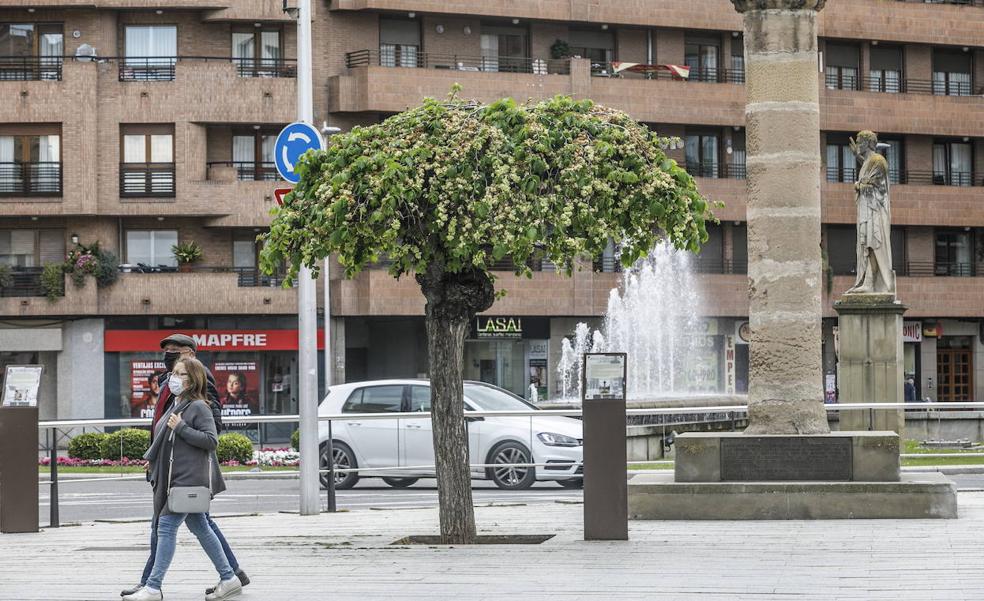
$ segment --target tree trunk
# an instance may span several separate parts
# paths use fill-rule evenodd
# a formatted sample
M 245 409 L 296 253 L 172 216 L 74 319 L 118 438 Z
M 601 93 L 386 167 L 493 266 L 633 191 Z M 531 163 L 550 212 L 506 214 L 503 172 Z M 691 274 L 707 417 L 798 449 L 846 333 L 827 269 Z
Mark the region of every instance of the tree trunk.
M 476 533 L 472 497 L 467 431 L 464 419 L 463 384 L 463 351 L 469 325 L 475 314 L 490 307 L 494 299 L 494 290 L 491 280 L 485 272 L 445 273 L 441 264 L 433 264 L 426 274 L 417 275 L 417 280 L 427 300 L 426 312 L 431 390 L 431 414 L 439 503 L 441 537 L 444 544 L 474 544 Z

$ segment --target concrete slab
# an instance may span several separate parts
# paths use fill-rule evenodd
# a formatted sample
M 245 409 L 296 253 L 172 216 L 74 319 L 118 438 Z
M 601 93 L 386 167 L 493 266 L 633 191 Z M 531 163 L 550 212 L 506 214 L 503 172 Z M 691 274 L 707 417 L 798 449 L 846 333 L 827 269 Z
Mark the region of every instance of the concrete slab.
M 956 484 L 941 473 L 906 473 L 896 482 L 675 482 L 672 473 L 636 475 L 629 482 L 629 518 L 636 520 L 760 520 L 957 518 Z

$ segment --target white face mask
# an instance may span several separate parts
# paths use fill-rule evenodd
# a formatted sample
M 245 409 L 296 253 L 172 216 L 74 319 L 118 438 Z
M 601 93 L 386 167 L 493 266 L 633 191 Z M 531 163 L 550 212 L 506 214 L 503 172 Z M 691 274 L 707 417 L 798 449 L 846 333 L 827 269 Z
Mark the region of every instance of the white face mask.
M 168 379 L 168 386 L 171 392 L 175 396 L 179 396 L 183 392 L 185 388 L 183 378 L 172 374 Z

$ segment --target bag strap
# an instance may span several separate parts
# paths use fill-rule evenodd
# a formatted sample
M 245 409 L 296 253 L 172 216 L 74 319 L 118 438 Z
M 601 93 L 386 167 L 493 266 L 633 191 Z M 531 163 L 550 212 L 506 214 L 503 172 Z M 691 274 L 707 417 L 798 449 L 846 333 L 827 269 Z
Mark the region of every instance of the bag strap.
M 172 428 L 169 438 L 171 446 L 170 452 L 168 473 L 167 488 L 167 494 L 170 495 L 171 489 L 174 454 L 175 431 Z M 212 490 L 212 476 L 211 465 L 212 453 L 209 453 L 208 460 L 208 465 L 207 469 L 208 473 L 209 489 L 210 495 Z M 181 412 L 176 411 L 173 415 L 180 415 Z

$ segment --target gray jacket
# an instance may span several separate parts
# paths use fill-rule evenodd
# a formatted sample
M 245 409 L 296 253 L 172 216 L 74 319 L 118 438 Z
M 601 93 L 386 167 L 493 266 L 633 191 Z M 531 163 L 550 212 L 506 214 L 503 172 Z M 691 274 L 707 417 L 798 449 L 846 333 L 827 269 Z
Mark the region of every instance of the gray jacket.
M 172 443 L 167 421 L 171 414 L 177 412 L 182 419 L 182 423 L 175 432 L 173 444 L 174 459 L 171 477 L 171 486 L 208 486 L 210 461 L 212 474 L 211 489 L 213 496 L 226 489 L 216 458 L 217 437 L 215 423 L 208 405 L 203 401 L 185 401 L 176 406 L 172 406 L 162 417 L 157 425 L 151 446 L 144 456 L 150 463 L 149 473 L 154 492 L 154 519 L 155 525 L 159 515 L 168 515 L 167 504 L 168 476 Z

